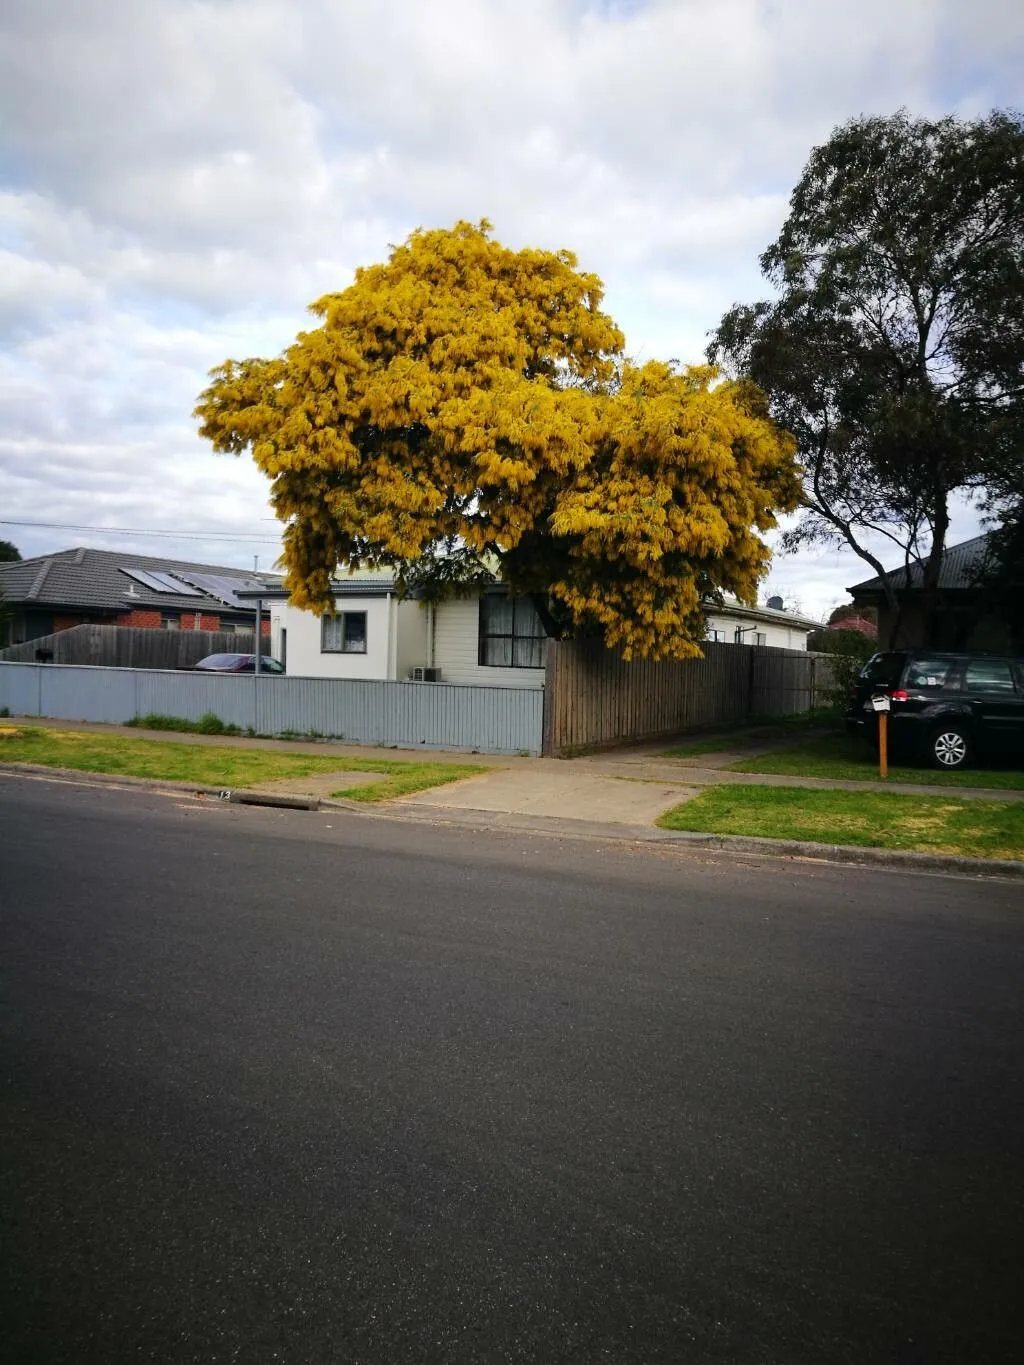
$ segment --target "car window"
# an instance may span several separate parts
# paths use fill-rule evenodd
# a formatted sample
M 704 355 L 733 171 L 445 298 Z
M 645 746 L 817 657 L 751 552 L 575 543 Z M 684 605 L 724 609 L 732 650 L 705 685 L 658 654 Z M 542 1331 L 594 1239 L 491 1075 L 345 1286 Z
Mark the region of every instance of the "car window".
M 948 659 L 921 656 L 913 658 L 906 672 L 905 687 L 915 690 L 930 690 L 939 689 L 955 684 L 954 669 L 955 661 Z
M 874 655 L 866 663 L 859 676 L 861 681 L 871 684 L 879 684 L 887 686 L 895 686 L 899 680 L 906 656 L 903 652 L 886 652 Z
M 1015 686 L 1009 662 L 1004 660 L 973 660 L 967 666 L 965 678 L 967 691 L 995 695 L 1015 695 Z

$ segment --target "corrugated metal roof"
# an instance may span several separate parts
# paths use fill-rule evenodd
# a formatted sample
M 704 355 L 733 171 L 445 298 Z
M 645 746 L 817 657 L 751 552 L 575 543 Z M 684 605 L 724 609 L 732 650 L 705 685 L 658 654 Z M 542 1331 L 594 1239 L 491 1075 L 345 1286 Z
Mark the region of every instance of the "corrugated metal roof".
M 373 578 L 347 578 L 340 580 L 332 580 L 330 587 L 331 595 L 335 597 L 358 596 L 366 597 L 385 596 L 395 591 L 394 577 L 386 579 L 378 576 Z M 288 592 L 278 583 L 272 587 L 259 589 L 254 587 L 249 587 L 239 590 L 237 596 L 248 603 L 259 597 L 265 600 L 274 600 L 288 597 Z
M 212 576 L 238 587 L 268 583 L 278 586 L 280 575 L 254 575 L 252 571 L 118 552 L 79 547 L 69 550 L 22 561 L 0 564 L 0 589 L 11 607 L 23 603 L 52 608 L 82 608 L 96 612 L 117 612 L 142 607 L 188 610 L 214 610 L 223 615 L 227 593 L 218 596 L 200 583 L 193 584 L 201 593 L 183 591 L 181 595 L 155 591 L 125 572 L 135 570 L 176 575 L 188 584 L 190 574 Z M 227 604 L 236 610 L 248 612 L 249 608 L 237 602 Z
M 940 569 L 938 584 L 939 589 L 966 589 L 972 587 L 982 566 L 987 547 L 988 535 L 982 535 L 945 549 Z M 915 563 L 910 566 L 909 575 L 905 565 L 891 571 L 885 576 L 897 591 L 920 588 L 923 582 L 923 564 Z M 847 589 L 851 594 L 883 591 L 883 579 L 877 576 Z

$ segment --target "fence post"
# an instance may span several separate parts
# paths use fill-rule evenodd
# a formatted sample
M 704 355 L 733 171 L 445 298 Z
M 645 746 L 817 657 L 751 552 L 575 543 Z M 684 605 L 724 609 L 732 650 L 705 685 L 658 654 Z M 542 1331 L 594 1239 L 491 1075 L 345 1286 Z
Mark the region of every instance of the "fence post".
M 811 688 L 810 705 L 808 709 L 811 719 L 814 719 L 814 711 L 815 703 L 818 702 L 818 655 L 812 653 L 811 658 Z
M 541 751 L 543 756 L 550 757 L 555 756 L 555 699 L 557 682 L 559 642 L 549 639 L 546 644 L 545 665 L 545 678 L 542 697 L 542 738 Z
M 748 650 L 747 707 L 747 718 L 750 719 L 754 713 L 754 676 L 755 672 L 754 659 L 754 654 L 755 646 L 745 646 Z

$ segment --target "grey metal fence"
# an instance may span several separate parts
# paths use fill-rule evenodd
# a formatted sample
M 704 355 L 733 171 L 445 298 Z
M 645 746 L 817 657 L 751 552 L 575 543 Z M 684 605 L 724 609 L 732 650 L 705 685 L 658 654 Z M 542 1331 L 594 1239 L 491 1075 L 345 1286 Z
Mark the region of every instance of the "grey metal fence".
M 261 734 L 317 734 L 364 744 L 480 751 L 484 753 L 540 753 L 542 743 L 544 695 L 541 690 L 420 683 L 339 680 L 247 675 L 207 675 L 181 672 L 0 662 L 0 704 L 13 715 L 118 723 L 153 713 L 197 720 L 212 712 L 224 722 Z

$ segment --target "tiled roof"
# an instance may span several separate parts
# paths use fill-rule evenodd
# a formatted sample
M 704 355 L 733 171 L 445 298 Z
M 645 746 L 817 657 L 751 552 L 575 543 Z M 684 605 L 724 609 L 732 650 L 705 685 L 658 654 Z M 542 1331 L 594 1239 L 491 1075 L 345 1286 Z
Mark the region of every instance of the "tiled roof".
M 74 608 L 97 612 L 118 612 L 138 608 L 216 611 L 221 614 L 227 609 L 246 613 L 251 609 L 236 598 L 236 589 L 265 583 L 280 584 L 280 575 L 255 575 L 252 571 L 120 552 L 81 547 L 31 559 L 0 564 L 0 587 L 8 604 L 56 608 Z M 182 593 L 158 591 L 131 574 L 128 570 L 171 575 L 184 585 Z
M 984 559 L 988 538 L 985 534 L 945 549 L 941 565 L 938 582 L 939 589 L 966 589 L 973 586 Z M 920 588 L 923 581 L 923 564 L 915 563 L 910 566 L 909 577 L 905 565 L 889 572 L 886 577 L 896 590 Z M 847 589 L 852 594 L 882 591 L 883 579 L 877 576 Z

